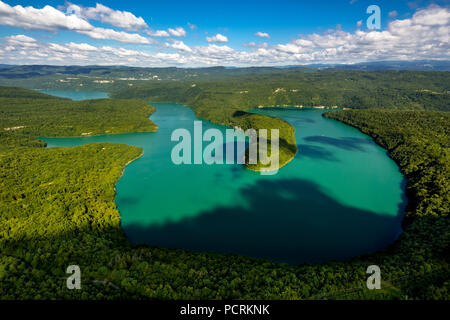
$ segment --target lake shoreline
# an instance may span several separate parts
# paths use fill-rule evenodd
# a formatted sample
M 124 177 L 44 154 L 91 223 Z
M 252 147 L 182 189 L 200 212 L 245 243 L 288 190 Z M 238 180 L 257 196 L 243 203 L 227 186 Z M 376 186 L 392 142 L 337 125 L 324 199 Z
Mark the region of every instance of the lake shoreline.
M 258 170 L 236 170 L 230 167 L 218 166 L 204 166 L 200 171 L 190 166 L 174 166 L 170 160 L 171 145 L 170 138 L 173 128 L 189 128 L 193 121 L 200 120 L 190 107 L 174 103 L 162 104 L 151 102 L 159 111 L 149 117 L 160 126 L 155 135 L 118 135 L 106 134 L 88 141 L 81 137 L 73 139 L 75 144 L 68 140 L 61 141 L 63 145 L 54 140 L 48 143 L 52 146 L 71 146 L 94 142 L 108 142 L 124 144 L 142 148 L 142 153 L 125 163 L 114 186 L 114 203 L 119 213 L 121 227 L 131 245 L 146 243 L 153 246 L 179 248 L 185 251 L 227 253 L 256 258 L 267 257 L 270 261 L 293 264 L 345 260 L 381 250 L 391 243 L 387 236 L 376 236 L 377 241 L 386 245 L 375 246 L 365 241 L 358 243 L 348 242 L 358 231 L 357 225 L 363 226 L 371 219 L 375 219 L 377 226 L 367 238 L 375 237 L 375 230 L 381 231 L 386 222 L 386 228 L 390 228 L 391 223 L 389 219 L 384 222 L 371 214 L 375 212 L 391 214 L 390 205 L 381 204 L 373 207 L 364 201 L 358 200 L 359 195 L 367 199 L 367 192 L 379 190 L 371 186 L 356 193 L 350 192 L 354 183 L 349 181 L 348 186 L 336 193 L 326 191 L 326 185 L 336 185 L 337 181 L 331 173 L 337 170 L 331 162 L 297 155 L 311 152 L 311 148 L 299 149 L 287 160 L 279 164 L 277 175 L 271 175 L 269 170 L 262 168 Z M 294 128 L 292 132 L 299 143 L 303 137 L 320 137 L 322 133 L 327 133 L 328 137 L 352 137 L 357 140 L 362 133 L 322 120 L 322 110 L 294 109 L 293 111 L 275 110 L 273 114 Z M 208 223 L 208 227 L 195 230 L 214 230 L 212 238 L 205 234 L 200 238 L 209 239 L 204 245 L 191 243 L 195 236 L 190 234 L 185 223 L 178 224 L 179 219 L 185 219 L 191 224 L 200 223 L 206 213 L 216 214 L 222 210 L 234 214 L 242 226 L 250 222 L 245 217 L 250 213 L 261 213 L 262 223 L 256 223 L 252 230 L 256 238 L 261 237 L 262 245 L 252 249 L 252 242 L 244 231 L 237 227 L 235 239 L 224 251 L 223 245 L 216 246 L 222 241 L 221 230 L 228 223 L 223 221 L 217 225 L 213 222 L 226 218 L 227 214 L 217 216 Z M 329 216 L 332 211 L 338 212 L 346 222 L 323 235 L 328 241 L 312 241 L 336 214 Z M 293 255 L 294 251 L 280 252 L 271 247 L 283 247 L 285 233 L 294 239 L 295 247 L 303 249 L 303 255 Z M 263 237 L 261 231 L 269 226 L 277 226 L 280 221 L 269 212 L 276 212 L 277 207 L 284 216 L 292 209 L 300 215 L 288 215 L 282 218 L 282 225 L 267 231 Z M 353 153 L 350 149 L 332 147 L 334 153 L 344 151 L 343 158 L 364 156 L 364 152 Z M 205 127 L 213 127 L 225 130 L 230 127 L 205 120 Z M 301 219 L 320 219 L 318 229 L 305 227 L 310 222 Z M 327 250 L 337 242 L 343 243 L 341 251 Z M 191 200 L 210 193 L 221 194 L 218 198 L 214 197 Z M 177 201 L 167 201 L 167 194 L 178 194 Z M 172 233 L 171 225 L 188 233 Z M 128 165 L 142 157 L 146 159 L 133 167 Z M 357 180 L 372 179 L 374 172 Z M 345 165 L 341 168 L 346 172 L 354 170 Z M 285 198 L 284 191 L 297 196 Z M 274 242 L 265 243 L 269 238 L 280 239 Z M 385 153 L 376 152 L 382 158 L 386 158 Z M 307 244 L 298 237 L 310 239 Z M 196 182 L 197 188 L 192 188 L 192 180 Z M 322 149 L 329 149 L 329 145 L 323 144 Z M 314 168 L 305 170 L 304 164 Z M 341 228 L 347 229 L 343 237 Z M 319 180 L 313 178 L 315 171 Z M 345 198 L 351 194 L 353 199 Z M 234 242 L 240 242 L 236 248 Z M 290 208 L 281 209 L 284 205 Z M 244 209 L 249 205 L 248 212 Z M 181 178 L 189 176 L 187 180 Z

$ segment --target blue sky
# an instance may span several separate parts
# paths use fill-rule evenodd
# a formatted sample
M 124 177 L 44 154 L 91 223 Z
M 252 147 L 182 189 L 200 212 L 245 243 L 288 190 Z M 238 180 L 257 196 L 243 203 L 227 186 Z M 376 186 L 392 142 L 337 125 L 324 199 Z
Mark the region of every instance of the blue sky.
M 140 63 L 189 66 L 225 64 L 236 65 L 270 65 L 330 62 L 352 63 L 363 61 L 386 59 L 414 59 L 415 48 L 411 48 L 409 53 L 403 50 L 400 43 L 410 36 L 404 29 L 406 22 L 402 24 L 395 21 L 410 21 L 411 33 L 422 33 L 422 39 L 410 38 L 420 47 L 428 46 L 428 52 L 420 52 L 420 58 L 447 59 L 444 49 L 448 48 L 448 27 L 449 1 L 374 1 L 370 0 L 314 1 L 289 0 L 285 1 L 250 0 L 232 1 L 132 1 L 102 0 L 96 1 L 74 0 L 70 2 L 54 0 L 40 1 L 23 1 L 0 0 L 0 45 L 0 63 L 10 63 L 13 56 L 22 63 L 91 64 L 103 62 L 94 59 L 93 48 L 83 51 L 80 46 L 67 47 L 69 43 L 86 44 L 96 48 L 108 47 L 123 51 L 119 57 L 127 56 L 127 64 L 136 65 Z M 368 30 L 366 26 L 367 7 L 374 4 L 381 8 L 381 30 Z M 74 21 L 69 15 L 76 11 L 80 21 Z M 64 50 L 55 45 L 64 46 L 72 51 L 62 55 Z M 391 55 L 382 48 L 386 46 L 395 50 Z M 58 47 L 60 52 L 55 56 L 50 51 Z M 51 6 L 52 11 L 42 11 L 45 6 Z M 155 36 L 156 31 L 163 32 L 165 36 Z M 398 33 L 393 29 L 398 24 Z M 67 8 L 80 8 L 74 11 Z M 67 17 L 60 16 L 59 11 Z

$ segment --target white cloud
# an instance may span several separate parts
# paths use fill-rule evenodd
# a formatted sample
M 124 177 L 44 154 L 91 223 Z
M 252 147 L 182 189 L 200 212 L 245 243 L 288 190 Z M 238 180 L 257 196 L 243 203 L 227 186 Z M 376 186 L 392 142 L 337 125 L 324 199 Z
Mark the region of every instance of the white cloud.
M 163 30 L 150 30 L 146 32 L 148 33 L 147 34 L 151 36 L 160 37 L 169 37 L 170 35 L 167 31 Z
M 433 6 L 416 12 L 411 19 L 391 21 L 386 31 L 369 31 L 365 32 L 358 30 L 354 33 L 348 33 L 338 29 L 321 34 L 311 34 L 292 41 L 287 44 L 280 44 L 274 48 L 283 54 L 291 54 L 290 59 L 321 62 L 353 62 L 373 60 L 416 59 L 444 59 L 449 57 L 449 43 L 450 11 L 446 8 Z
M 84 43 L 76 43 L 72 42 L 66 43 L 44 43 L 23 35 L 17 35 L 3 38 L 0 44 L 0 59 L 6 63 L 15 64 L 20 63 L 27 64 L 31 63 L 48 64 L 62 64 L 66 65 L 70 64 L 85 65 L 93 64 L 104 65 L 126 65 L 133 62 L 145 61 L 149 63 L 161 63 L 160 59 L 153 59 L 149 53 L 135 50 L 131 50 L 123 48 L 118 48 L 107 46 L 97 47 Z M 4 50 L 7 48 L 11 51 L 9 53 Z
M 144 37 L 138 34 L 134 33 L 129 33 L 121 31 L 116 31 L 112 29 L 98 28 L 94 28 L 86 31 L 79 31 L 77 32 L 88 36 L 94 39 L 103 40 L 113 40 L 124 43 L 145 44 L 153 44 L 157 42 L 150 38 Z
M 160 37 L 168 37 L 171 35 L 177 37 L 185 37 L 187 33 L 186 32 L 182 27 L 178 27 L 175 29 L 169 28 L 168 31 L 162 30 L 155 30 L 157 31 L 151 30 L 147 31 L 146 33 L 151 36 Z
M 177 50 L 189 52 L 192 52 L 192 49 L 188 46 L 182 41 L 176 40 L 170 40 L 172 41 L 171 45 L 170 43 L 166 43 L 166 46 L 169 47 L 173 48 Z
M 135 31 L 144 28 L 148 28 L 147 24 L 142 17 L 137 17 L 133 14 L 129 12 L 125 11 L 114 10 L 101 4 L 97 3 L 95 7 L 83 7 L 72 4 L 69 4 L 67 11 L 73 11 L 80 15 L 84 18 L 88 20 L 95 20 L 100 21 L 105 24 L 109 24 L 110 25 L 128 30 L 133 30 Z
M 117 56 L 122 57 L 139 57 L 139 56 L 143 57 L 147 57 L 151 56 L 147 53 L 134 50 L 132 50 L 121 48 L 115 48 L 108 46 L 104 46 L 97 49 L 98 50 L 105 52 L 111 53 Z
M 209 42 L 213 42 L 224 43 L 229 41 L 227 37 L 221 34 L 217 34 L 214 36 L 210 37 L 206 37 L 206 41 Z
M 22 27 L 26 29 L 35 29 L 51 31 L 62 30 L 89 30 L 93 28 L 91 24 L 85 20 L 80 18 L 74 14 L 66 15 L 62 12 L 48 5 L 41 9 L 37 9 L 31 6 L 25 7 L 19 5 L 12 7 L 0 0 L 0 24 L 3 25 L 18 27 Z
M 170 34 L 176 37 L 184 37 L 186 36 L 186 32 L 182 27 L 178 27 L 175 29 L 169 28 L 168 30 Z
M 90 51 L 97 51 L 97 47 L 95 47 L 91 45 L 84 43 L 79 44 L 77 43 L 71 42 L 66 46 L 69 48 L 73 50 Z
M 269 44 L 267 42 L 261 43 L 256 43 L 252 41 L 253 42 L 243 43 L 244 48 L 245 47 L 254 48 L 269 48 Z
M 221 46 L 213 44 L 211 44 L 207 46 L 199 46 L 195 48 L 196 53 L 207 56 L 217 57 L 232 53 L 236 53 L 237 51 L 227 46 L 223 45 Z
M 61 45 L 59 44 L 54 43 L 50 43 L 48 47 L 48 49 L 49 49 L 55 52 L 60 53 L 69 53 L 73 50 L 70 47 Z
M 361 20 L 359 20 L 356 25 L 357 25 L 358 29 L 359 28 L 363 25 L 363 21 Z
M 179 40 L 170 40 L 162 47 L 153 47 L 148 49 L 153 51 L 131 50 L 124 48 L 108 47 L 82 43 L 44 43 L 24 35 L 13 35 L 0 39 L 0 62 L 15 64 L 82 64 L 152 66 L 200 66 L 223 65 L 241 66 L 248 65 L 281 65 L 319 63 L 353 63 L 363 61 L 390 60 L 403 60 L 450 59 L 450 41 L 449 37 L 450 21 L 450 8 L 432 6 L 417 11 L 411 18 L 391 21 L 385 30 L 357 30 L 353 32 L 346 32 L 338 28 L 321 33 L 302 35 L 286 43 L 280 43 L 275 45 L 248 43 L 245 50 L 237 50 L 225 45 L 210 44 L 203 46 L 190 46 Z M 112 39 L 123 35 L 122 34 L 102 35 Z M 148 41 L 144 38 L 128 39 L 133 42 Z M 171 49 L 176 49 L 175 54 L 167 51 Z M 89 29 L 97 32 L 99 28 Z
M 447 8 L 442 8 L 437 6 L 433 6 L 426 10 L 421 10 L 417 12 L 413 15 L 412 22 L 413 25 L 436 26 L 439 25 L 449 25 L 450 21 L 450 10 Z
M 5 40 L 6 41 L 10 43 L 20 43 L 24 45 L 27 45 L 31 43 L 33 44 L 37 42 L 35 39 L 24 35 L 15 35 L 11 36 L 8 36 L 4 38 Z
M 263 38 L 265 38 L 270 39 L 270 35 L 268 33 L 262 32 L 256 32 L 255 35 L 256 36 Z
M 67 30 L 74 31 L 78 33 L 83 34 L 95 39 L 113 40 L 125 43 L 148 44 L 153 44 L 155 41 L 135 33 L 129 33 L 121 31 L 116 31 L 112 29 L 100 28 L 95 27 L 86 20 L 82 19 L 76 14 L 78 9 L 72 9 L 73 14 L 66 14 L 50 6 L 46 6 L 40 10 L 30 6 L 24 7 L 19 5 L 12 7 L 0 0 L 0 25 L 4 25 L 18 27 L 33 30 L 33 29 L 50 31 Z M 125 20 L 123 24 L 128 26 L 137 25 Z

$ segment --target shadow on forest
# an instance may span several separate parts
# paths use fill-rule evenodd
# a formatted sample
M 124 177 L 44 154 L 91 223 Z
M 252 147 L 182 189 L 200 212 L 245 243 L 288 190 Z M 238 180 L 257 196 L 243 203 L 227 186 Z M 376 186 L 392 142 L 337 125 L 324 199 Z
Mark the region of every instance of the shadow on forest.
M 262 180 L 254 185 L 243 188 L 240 193 L 249 201 L 246 207 L 237 206 L 219 207 L 192 217 L 160 225 L 143 226 L 136 224 L 122 226 L 132 244 L 145 243 L 156 246 L 161 246 L 199 251 L 210 251 L 222 253 L 235 253 L 255 257 L 263 257 L 275 261 L 292 263 L 317 262 L 335 259 L 343 259 L 382 249 L 395 240 L 401 229 L 399 217 L 380 214 L 343 205 L 320 190 L 316 184 L 302 179 L 285 179 L 276 181 Z M 169 202 L 177 199 L 168 199 Z
M 357 138 L 337 138 L 321 136 L 309 136 L 302 139 L 308 142 L 315 142 L 332 146 L 347 150 L 364 151 L 366 150 L 362 147 L 368 144 L 372 144 L 372 140 Z

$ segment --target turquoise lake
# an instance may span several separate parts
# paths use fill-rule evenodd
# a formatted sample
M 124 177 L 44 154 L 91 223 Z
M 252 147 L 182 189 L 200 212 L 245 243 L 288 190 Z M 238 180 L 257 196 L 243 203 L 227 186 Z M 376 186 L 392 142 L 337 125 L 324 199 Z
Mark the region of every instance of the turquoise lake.
M 263 175 L 251 171 L 240 165 L 174 165 L 171 160 L 171 150 L 178 143 L 170 141 L 173 129 L 184 128 L 193 131 L 193 122 L 198 120 L 190 108 L 174 103 L 152 103 L 158 110 L 150 118 L 160 127 L 155 133 L 136 133 L 76 138 L 44 138 L 49 147 L 73 146 L 97 142 L 112 142 L 139 146 L 144 149 L 144 155 L 127 166 L 116 187 L 116 203 L 121 216 L 121 226 L 132 244 L 145 243 L 150 245 L 201 251 L 239 254 L 290 263 L 319 262 L 335 259 L 344 259 L 379 250 L 393 242 L 400 235 L 405 201 L 405 181 L 394 161 L 389 158 L 386 151 L 374 143 L 372 139 L 356 129 L 333 120 L 322 118 L 322 110 L 265 109 L 254 112 L 282 118 L 294 125 L 299 152 L 294 159 L 275 175 Z M 203 121 L 203 129 L 216 128 L 224 131 L 225 127 Z M 78 98 L 79 92 L 65 91 L 61 96 Z
M 38 90 L 39 92 L 55 96 L 67 98 L 78 101 L 82 100 L 91 99 L 97 99 L 108 98 L 108 93 L 106 92 L 92 91 L 83 91 L 61 90 Z

